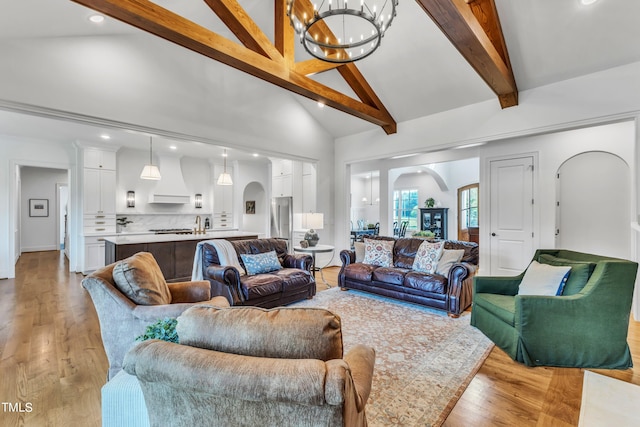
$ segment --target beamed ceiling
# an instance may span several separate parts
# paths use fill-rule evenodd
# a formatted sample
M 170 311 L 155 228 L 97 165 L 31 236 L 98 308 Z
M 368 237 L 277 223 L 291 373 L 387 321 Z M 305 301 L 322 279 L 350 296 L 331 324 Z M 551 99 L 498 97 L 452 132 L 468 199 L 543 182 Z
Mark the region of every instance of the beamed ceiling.
M 241 43 L 236 42 L 148 0 L 72 0 L 78 3 L 268 82 L 379 126 L 388 134 L 397 132 L 397 123 L 360 71 L 355 63 L 343 64 L 328 63 L 317 59 L 295 61 L 295 48 L 296 38 L 286 13 L 286 0 L 275 0 L 274 5 L 274 26 L 273 43 L 236 0 L 203 0 Z M 503 108 L 517 105 L 518 93 L 494 0 L 415 0 L 498 97 L 500 104 Z M 358 99 L 331 88 L 309 77 L 335 68 Z M 300 17 L 313 14 L 313 6 L 310 0 L 296 1 L 293 13 Z M 318 25 L 321 36 L 336 39 L 330 29 L 324 25 Z

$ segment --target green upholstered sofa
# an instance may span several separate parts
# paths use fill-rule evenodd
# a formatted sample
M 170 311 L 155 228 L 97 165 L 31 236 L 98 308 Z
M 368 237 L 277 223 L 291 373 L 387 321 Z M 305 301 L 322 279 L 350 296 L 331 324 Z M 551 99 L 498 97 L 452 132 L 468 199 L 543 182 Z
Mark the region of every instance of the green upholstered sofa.
M 473 307 L 470 323 L 481 331 L 515 360 L 530 366 L 546 366 L 624 369 L 633 366 L 627 340 L 628 326 L 638 263 L 625 260 L 582 253 L 566 250 L 537 250 L 533 259 L 539 262 L 554 265 L 568 265 L 572 268 L 562 296 L 543 296 L 517 295 L 524 273 L 514 277 L 497 277 L 475 276 L 473 287 Z

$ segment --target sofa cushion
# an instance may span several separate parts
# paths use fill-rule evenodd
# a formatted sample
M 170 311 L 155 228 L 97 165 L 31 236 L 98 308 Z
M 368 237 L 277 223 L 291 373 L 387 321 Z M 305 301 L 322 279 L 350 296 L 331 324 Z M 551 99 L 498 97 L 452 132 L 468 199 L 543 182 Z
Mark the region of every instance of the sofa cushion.
M 473 302 L 474 306 L 480 306 L 511 326 L 515 325 L 515 296 L 497 294 L 479 293 L 474 295 L 474 300 Z
M 177 331 L 182 344 L 224 352 L 258 357 L 329 360 L 343 358 L 343 348 L 340 317 L 327 310 L 318 308 L 297 308 L 293 307 L 266 309 L 251 307 L 238 307 L 222 308 L 205 305 L 199 305 L 186 310 L 178 319 Z
M 373 271 L 380 267 L 373 265 L 361 263 L 356 263 L 345 266 L 344 270 L 344 274 L 345 278 L 350 279 L 366 282 L 372 280 Z
M 577 294 L 583 289 L 592 273 L 595 268 L 596 264 L 591 262 L 570 260 L 556 257 L 550 254 L 541 254 L 538 259 L 538 262 L 555 266 L 570 266 L 571 270 L 562 294 L 566 296 Z
M 139 252 L 130 257 L 116 263 L 113 270 L 113 279 L 117 288 L 132 301 L 138 305 L 162 305 L 171 303 L 171 294 L 168 287 L 161 270 L 152 254 L 147 252 Z
M 359 263 L 363 262 L 365 253 L 365 246 L 364 242 L 354 242 L 355 258 L 355 263 Z
M 393 249 L 394 241 L 379 240 L 373 239 L 368 239 L 364 238 L 365 248 L 365 255 L 363 263 L 383 267 L 389 267 L 393 266 Z
M 402 285 L 404 281 L 405 274 L 411 270 L 392 267 L 381 267 L 376 269 L 372 273 L 372 280 L 378 281 L 386 283 L 398 285 Z
M 282 280 L 282 288 L 283 292 L 307 289 L 311 280 L 312 280 L 310 271 L 294 268 L 283 268 L 270 274 L 274 274 Z
M 447 278 L 441 275 L 428 274 L 420 272 L 410 271 L 404 276 L 404 286 L 408 288 L 419 290 L 424 292 L 428 292 L 440 294 L 445 294 L 447 287 Z
M 436 273 L 447 277 L 452 266 L 456 263 L 460 262 L 465 252 L 464 249 L 452 250 L 444 249 L 440 258 L 436 266 Z
M 539 295 L 554 296 L 561 295 L 567 279 L 571 270 L 571 266 L 554 266 L 547 264 L 541 264 L 533 260 L 528 267 L 520 284 L 518 290 L 518 295 Z
M 282 268 L 275 251 L 270 251 L 265 253 L 255 254 L 240 254 L 242 260 L 248 275 L 253 275 L 272 272 L 272 271 L 276 271 Z
M 431 274 L 435 273 L 437 263 L 443 251 L 444 243 L 442 242 L 430 242 L 426 240 L 420 245 L 416 254 L 412 268 L 415 271 L 427 273 Z
M 264 273 L 262 274 L 241 276 L 240 281 L 241 289 L 244 295 L 245 299 L 250 300 L 282 292 L 283 286 L 283 279 L 276 274 Z

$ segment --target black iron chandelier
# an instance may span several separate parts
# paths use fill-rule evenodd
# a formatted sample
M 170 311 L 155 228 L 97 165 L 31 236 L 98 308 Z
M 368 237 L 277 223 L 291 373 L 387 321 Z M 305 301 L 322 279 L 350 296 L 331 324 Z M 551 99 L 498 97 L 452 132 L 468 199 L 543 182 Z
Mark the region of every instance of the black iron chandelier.
M 312 10 L 308 5 L 308 0 L 287 0 L 287 11 L 291 24 L 300 38 L 301 43 L 309 54 L 321 60 L 336 63 L 349 63 L 365 58 L 370 55 L 380 46 L 381 40 L 395 17 L 398 0 L 318 0 L 320 4 L 314 4 Z

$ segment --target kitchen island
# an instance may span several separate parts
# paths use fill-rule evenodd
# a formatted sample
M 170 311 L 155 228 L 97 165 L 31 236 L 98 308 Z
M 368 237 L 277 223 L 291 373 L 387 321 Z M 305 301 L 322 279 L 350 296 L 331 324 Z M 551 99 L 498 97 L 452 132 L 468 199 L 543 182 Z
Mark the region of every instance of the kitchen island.
M 203 234 L 121 234 L 114 236 L 105 236 L 105 261 L 107 265 L 126 258 L 138 252 L 151 252 L 158 263 L 167 282 L 185 281 L 191 279 L 192 270 L 197 242 L 214 239 L 241 240 L 259 238 L 257 233 L 237 231 L 224 231 L 209 231 Z

